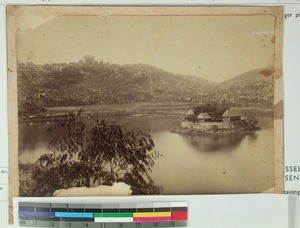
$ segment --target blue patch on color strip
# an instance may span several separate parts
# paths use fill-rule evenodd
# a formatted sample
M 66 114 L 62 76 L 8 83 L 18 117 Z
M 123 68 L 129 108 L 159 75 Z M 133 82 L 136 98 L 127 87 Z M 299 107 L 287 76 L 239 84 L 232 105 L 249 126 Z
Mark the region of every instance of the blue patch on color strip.
M 93 218 L 93 213 L 86 213 L 70 212 L 55 212 L 55 217 L 66 218 Z

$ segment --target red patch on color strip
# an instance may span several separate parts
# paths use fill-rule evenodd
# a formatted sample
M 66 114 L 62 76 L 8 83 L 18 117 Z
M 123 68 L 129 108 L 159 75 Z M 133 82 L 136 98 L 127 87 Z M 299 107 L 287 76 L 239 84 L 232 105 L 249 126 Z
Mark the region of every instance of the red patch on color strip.
M 171 213 L 172 217 L 172 220 L 175 221 L 186 221 L 187 219 L 187 211 L 175 211 Z

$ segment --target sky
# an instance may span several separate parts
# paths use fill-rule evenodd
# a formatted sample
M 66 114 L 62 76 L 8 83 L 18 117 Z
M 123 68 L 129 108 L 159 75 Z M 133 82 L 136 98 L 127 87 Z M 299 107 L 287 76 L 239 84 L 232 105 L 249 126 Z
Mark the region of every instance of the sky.
M 169 72 L 200 77 L 213 81 L 219 82 L 227 80 L 248 71 L 267 66 L 273 65 L 274 45 L 272 41 L 274 34 L 275 18 L 267 15 L 261 16 L 254 16 L 113 16 L 109 17 L 87 16 L 62 16 L 46 19 L 33 28 L 18 32 L 17 37 L 17 59 L 19 63 L 32 62 L 36 64 L 72 62 L 76 62 L 86 55 L 92 55 L 99 61 L 121 64 L 141 63 L 155 66 Z

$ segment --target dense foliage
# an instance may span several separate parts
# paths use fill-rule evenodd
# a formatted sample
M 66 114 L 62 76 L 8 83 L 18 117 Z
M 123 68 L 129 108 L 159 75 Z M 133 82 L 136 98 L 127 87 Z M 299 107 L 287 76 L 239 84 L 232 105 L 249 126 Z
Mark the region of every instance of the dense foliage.
M 235 77 L 232 74 L 232 79 L 219 83 L 209 81 L 198 76 L 184 75 L 170 73 L 156 67 L 143 64 L 134 64 L 120 65 L 96 60 L 91 56 L 86 56 L 78 62 L 37 65 L 32 63 L 22 63 L 18 64 L 18 97 L 20 114 L 31 114 L 42 110 L 41 107 L 62 106 L 69 106 L 99 104 L 113 104 L 139 102 L 178 102 L 201 103 L 212 103 L 223 104 L 232 107 L 272 107 L 274 98 L 273 73 L 272 69 L 267 68 L 251 71 Z M 40 107 L 33 109 L 25 103 L 29 101 L 35 102 Z
M 217 102 L 231 107 L 266 107 L 270 108 L 273 107 L 274 101 L 274 81 L 273 77 L 274 73 L 274 69 L 271 67 L 266 67 L 247 72 L 220 83 L 212 89 L 205 92 L 199 95 L 198 99 L 205 103 Z
M 96 61 L 92 56 L 85 56 L 81 61 L 77 62 L 52 64 L 36 65 L 32 63 L 18 64 L 19 109 L 28 101 L 31 100 L 38 102 L 45 107 L 58 106 L 81 105 L 102 104 L 100 103 L 112 104 L 138 102 L 185 102 L 189 101 L 203 91 L 205 91 L 216 84 L 204 79 L 193 76 L 189 76 L 170 73 L 153 66 L 138 64 L 121 65 Z
M 248 131 L 251 131 L 258 130 L 261 128 L 258 126 L 258 122 L 256 118 L 254 117 L 247 117 L 246 119 L 237 121 L 234 122 L 234 127 L 237 129 Z
M 211 117 L 216 118 L 221 117 L 223 113 L 227 110 L 228 110 L 228 107 L 224 105 L 213 104 L 207 103 L 209 104 L 205 104 L 198 106 L 194 107 L 193 109 L 195 116 L 197 116 L 201 113 L 206 113 Z
M 124 182 L 130 186 L 134 194 L 159 194 L 162 188 L 155 185 L 152 179 L 149 175 L 154 164 L 154 160 L 162 156 L 156 149 L 150 134 L 140 131 L 136 133 L 132 131 L 124 133 L 120 124 L 103 119 L 97 122 L 88 130 L 80 112 L 76 114 L 69 115 L 68 119 L 57 124 L 57 128 L 63 129 L 62 134 L 55 138 L 50 142 L 50 146 L 52 153 L 42 155 L 38 160 L 32 175 L 33 179 L 36 183 L 36 196 L 51 196 L 55 190 L 83 186 L 88 187 L 100 185 L 111 185 L 115 182 Z
M 41 104 L 39 104 L 33 100 L 30 100 L 25 102 L 21 105 L 20 106 L 18 111 L 19 115 L 28 114 L 26 113 L 33 114 L 38 114 L 47 111 L 43 105 Z

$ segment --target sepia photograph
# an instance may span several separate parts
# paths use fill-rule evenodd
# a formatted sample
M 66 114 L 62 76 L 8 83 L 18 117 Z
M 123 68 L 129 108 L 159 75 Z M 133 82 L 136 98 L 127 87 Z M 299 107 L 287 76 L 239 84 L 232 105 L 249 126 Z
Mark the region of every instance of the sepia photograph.
M 10 131 L 15 136 L 10 141 L 10 189 L 17 188 L 12 195 L 24 197 L 126 195 L 221 194 L 244 193 L 282 192 L 282 102 L 281 79 L 282 7 L 248 7 L 212 8 L 198 7 L 182 10 L 175 8 L 100 9 L 88 11 L 88 6 L 80 13 L 79 7 L 52 7 L 19 7 L 10 7 L 8 14 L 8 27 L 11 22 L 11 34 L 14 38 L 9 43 L 10 78 L 9 85 Z

